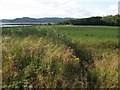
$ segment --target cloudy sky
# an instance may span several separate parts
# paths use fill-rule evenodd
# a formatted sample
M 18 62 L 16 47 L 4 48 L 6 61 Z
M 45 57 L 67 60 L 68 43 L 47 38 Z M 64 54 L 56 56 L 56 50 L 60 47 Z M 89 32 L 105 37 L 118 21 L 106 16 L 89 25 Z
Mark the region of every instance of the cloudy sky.
M 120 0 L 0 0 L 0 11 L 1 11 L 0 15 L 0 19 L 11 19 L 25 17 L 39 18 L 44 17 L 69 17 L 80 18 L 94 16 L 98 16 L 113 15 L 118 13 L 118 1 Z

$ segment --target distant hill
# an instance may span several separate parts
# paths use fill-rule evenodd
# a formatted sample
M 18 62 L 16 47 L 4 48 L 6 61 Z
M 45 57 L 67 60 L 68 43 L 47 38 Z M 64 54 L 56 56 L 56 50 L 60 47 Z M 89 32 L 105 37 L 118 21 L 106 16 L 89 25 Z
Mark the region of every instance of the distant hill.
M 5 23 L 53 23 L 64 22 L 62 21 L 71 19 L 73 18 L 60 18 L 56 17 L 52 18 L 37 18 L 39 19 L 35 18 L 23 17 L 23 18 L 9 19 L 2 19 L 2 22 Z

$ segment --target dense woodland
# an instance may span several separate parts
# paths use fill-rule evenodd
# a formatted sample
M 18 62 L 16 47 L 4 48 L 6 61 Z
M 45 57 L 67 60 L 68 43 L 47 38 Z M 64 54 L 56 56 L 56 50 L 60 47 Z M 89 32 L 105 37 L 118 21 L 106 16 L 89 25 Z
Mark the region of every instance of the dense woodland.
M 101 16 L 97 17 L 92 17 L 88 18 L 76 19 L 65 20 L 64 22 L 59 23 L 57 24 L 68 25 L 102 25 L 115 26 L 119 26 L 120 24 L 120 19 L 119 21 L 120 17 L 119 19 L 120 15 L 118 14 L 116 15 L 112 16 L 114 15 L 112 15 L 100 17 Z

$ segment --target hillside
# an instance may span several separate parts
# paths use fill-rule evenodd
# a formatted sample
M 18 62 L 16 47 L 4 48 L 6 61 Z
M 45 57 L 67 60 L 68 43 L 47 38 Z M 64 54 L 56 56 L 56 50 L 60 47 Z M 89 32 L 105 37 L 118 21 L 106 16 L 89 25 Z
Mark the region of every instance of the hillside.
M 55 17 L 51 18 L 37 18 L 39 19 L 35 18 L 23 17 L 23 18 L 9 19 L 2 19 L 2 22 L 5 23 L 54 23 L 63 22 L 64 20 L 68 20 L 72 18 L 59 18 Z
M 114 15 L 108 15 L 110 16 L 106 16 L 100 17 L 102 16 L 93 17 L 78 19 L 74 19 L 66 20 L 60 23 L 57 24 L 70 25 L 102 25 L 115 26 L 119 26 L 120 24 L 120 15 L 116 15 L 112 16 Z

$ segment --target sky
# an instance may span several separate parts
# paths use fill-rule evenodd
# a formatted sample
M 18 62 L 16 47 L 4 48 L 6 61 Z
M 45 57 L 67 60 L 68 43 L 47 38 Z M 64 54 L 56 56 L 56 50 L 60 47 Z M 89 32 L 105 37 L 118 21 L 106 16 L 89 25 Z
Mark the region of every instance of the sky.
M 0 19 L 10 19 L 26 17 L 36 18 L 49 17 L 66 17 L 81 18 L 95 16 L 99 16 L 114 15 L 118 13 L 118 1 L 120 0 L 0 0 Z

